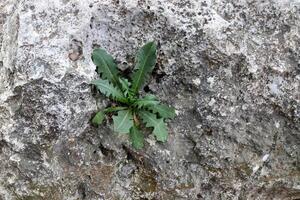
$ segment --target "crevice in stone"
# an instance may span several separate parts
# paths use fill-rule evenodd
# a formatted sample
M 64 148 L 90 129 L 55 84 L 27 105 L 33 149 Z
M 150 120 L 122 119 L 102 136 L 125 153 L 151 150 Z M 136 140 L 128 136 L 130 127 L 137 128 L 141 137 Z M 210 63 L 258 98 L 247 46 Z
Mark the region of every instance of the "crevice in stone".
M 80 183 L 78 186 L 78 192 L 80 195 L 82 200 L 85 200 L 87 196 L 87 191 L 86 184 L 84 183 Z
M 7 142 L 4 140 L 0 140 L 0 154 L 2 154 L 3 150 L 4 147 L 8 146 Z
M 148 92 L 153 92 L 148 85 L 145 85 L 143 89 L 145 91 L 143 92 L 150 93 Z
M 103 146 L 104 145 L 100 143 L 98 147 L 103 155 L 104 155 L 106 160 L 109 161 L 109 162 L 114 160 L 115 159 L 114 152 L 114 151 Z

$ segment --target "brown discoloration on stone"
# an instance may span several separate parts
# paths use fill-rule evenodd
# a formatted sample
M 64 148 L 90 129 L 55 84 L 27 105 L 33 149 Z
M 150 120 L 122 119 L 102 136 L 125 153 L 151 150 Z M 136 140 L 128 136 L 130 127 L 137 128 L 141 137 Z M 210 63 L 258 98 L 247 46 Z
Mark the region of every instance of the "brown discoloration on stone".
M 78 52 L 70 52 L 69 55 L 69 59 L 73 61 L 75 61 L 79 59 L 80 59 L 81 54 Z
M 140 189 L 142 192 L 146 193 L 150 192 L 154 192 L 158 190 L 158 187 L 156 177 L 156 173 L 150 170 L 147 170 L 142 168 L 138 171 L 137 176 L 137 178 L 136 187 Z
M 99 165 L 91 168 L 87 174 L 91 177 L 91 185 L 94 190 L 95 191 L 99 193 L 104 193 L 108 196 L 112 195 L 109 193 L 110 189 L 110 187 L 114 173 L 116 167 L 112 166 Z

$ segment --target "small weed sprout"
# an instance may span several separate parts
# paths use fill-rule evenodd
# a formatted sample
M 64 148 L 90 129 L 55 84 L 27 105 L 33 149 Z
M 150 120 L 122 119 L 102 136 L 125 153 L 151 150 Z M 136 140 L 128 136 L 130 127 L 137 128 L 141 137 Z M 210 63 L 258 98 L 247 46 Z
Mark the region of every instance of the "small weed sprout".
M 103 121 L 105 117 L 105 114 L 110 113 L 117 114 L 112 117 L 114 130 L 115 131 L 121 134 L 129 134 L 129 138 L 133 147 L 140 150 L 144 145 L 144 135 L 141 131 L 142 128 L 152 128 L 152 133 L 154 134 L 157 141 L 163 142 L 167 141 L 168 134 L 166 125 L 165 124 L 165 119 L 175 117 L 175 112 L 174 108 L 161 104 L 157 97 L 151 94 L 140 97 L 138 92 L 148 79 L 156 63 L 156 46 L 154 42 L 147 42 L 138 52 L 135 59 L 135 65 L 134 70 L 131 76 L 131 80 L 121 77 L 117 67 L 112 56 L 107 53 L 104 49 L 95 49 L 92 54 L 92 59 L 97 68 L 97 72 L 100 76 L 100 79 L 92 81 L 92 84 L 103 94 L 115 102 L 116 106 L 106 108 L 96 113 L 92 120 L 92 124 L 100 125 Z

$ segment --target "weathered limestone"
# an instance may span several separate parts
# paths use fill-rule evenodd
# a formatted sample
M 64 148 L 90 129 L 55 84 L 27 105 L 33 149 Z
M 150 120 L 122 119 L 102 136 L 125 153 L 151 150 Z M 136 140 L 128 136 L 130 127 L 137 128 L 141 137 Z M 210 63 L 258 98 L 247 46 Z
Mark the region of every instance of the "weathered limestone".
M 297 1 L 211 0 L 171 0 L 127 0 L 0 0 L 0 200 L 22 199 L 27 200 L 98 199 L 171 199 L 300 199 L 300 5 Z M 97 78 L 90 56 L 93 48 L 101 46 L 115 56 L 121 70 L 125 72 L 132 67 L 134 55 L 138 47 L 148 40 L 155 40 L 159 48 L 159 60 L 147 89 L 162 100 L 176 107 L 177 117 L 168 123 L 170 135 L 167 144 L 155 143 L 153 136 L 149 136 L 144 150 L 137 152 L 132 149 L 125 136 L 115 135 L 108 124 L 97 128 L 91 126 L 90 119 L 94 113 L 108 103 L 106 99 L 96 95 L 89 85 L 90 81 Z

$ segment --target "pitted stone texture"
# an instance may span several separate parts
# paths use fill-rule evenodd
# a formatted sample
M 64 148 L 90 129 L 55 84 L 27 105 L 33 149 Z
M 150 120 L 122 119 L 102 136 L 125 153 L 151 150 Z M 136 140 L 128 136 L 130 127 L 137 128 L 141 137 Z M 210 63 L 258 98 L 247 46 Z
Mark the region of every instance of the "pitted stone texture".
M 187 1 L 101 0 L 1 0 L 0 6 L 0 200 L 23 199 L 43 199 L 47 200 L 76 199 L 177 199 L 300 199 L 300 50 L 300 4 L 296 1 L 240 1 L 193 0 Z M 158 61 L 146 90 L 156 94 L 163 101 L 176 107 L 177 117 L 168 123 L 170 135 L 167 144 L 156 143 L 152 135 L 148 136 L 145 148 L 140 151 L 133 151 L 126 137 L 114 134 L 108 122 L 98 128 L 91 126 L 90 119 L 95 112 L 109 103 L 106 99 L 96 93 L 89 83 L 96 78 L 95 67 L 90 58 L 93 47 L 104 47 L 115 57 L 120 69 L 125 73 L 131 70 L 137 48 L 150 39 L 158 43 Z

